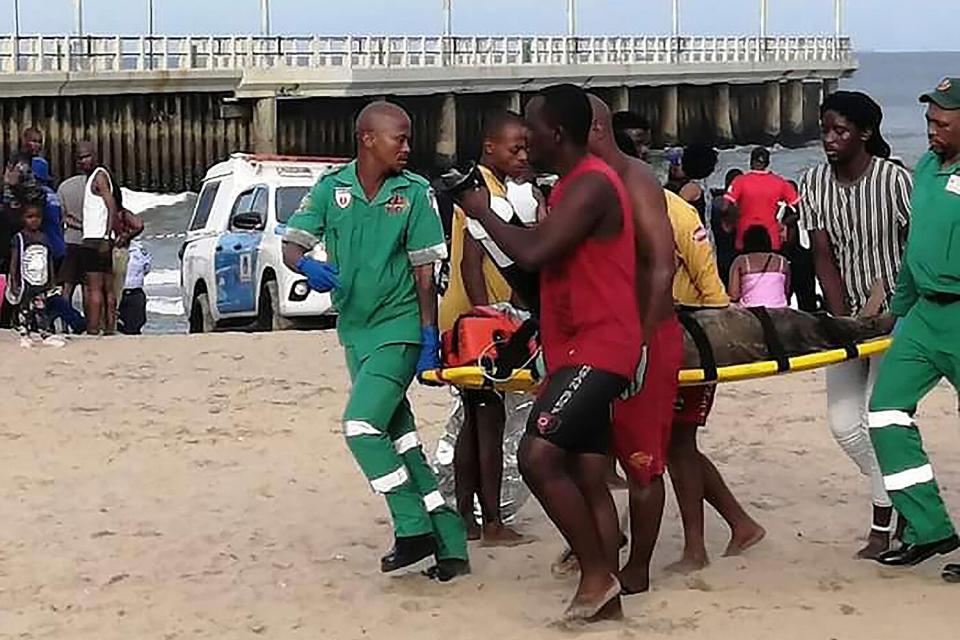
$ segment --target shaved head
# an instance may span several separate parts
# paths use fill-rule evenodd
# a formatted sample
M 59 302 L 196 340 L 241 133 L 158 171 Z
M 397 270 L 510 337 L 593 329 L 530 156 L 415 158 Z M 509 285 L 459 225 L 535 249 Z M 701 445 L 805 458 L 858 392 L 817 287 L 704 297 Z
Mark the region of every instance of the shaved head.
M 600 98 L 594 94 L 589 94 L 589 97 L 593 115 L 593 127 L 599 129 L 603 132 L 608 134 L 613 132 L 612 112 L 608 105 Z
M 360 111 L 355 124 L 355 130 L 358 137 L 368 133 L 375 134 L 387 126 L 400 122 L 405 122 L 409 125 L 410 120 L 406 111 L 397 105 L 386 101 L 376 101 L 369 104 Z
M 611 110 L 603 100 L 594 94 L 589 94 L 589 98 L 592 112 L 592 121 L 589 139 L 590 152 L 602 158 L 609 158 L 616 153 L 618 146 L 613 126 L 613 119 Z
M 406 168 L 410 152 L 411 121 L 405 110 L 395 104 L 384 101 L 377 101 L 369 104 L 361 110 L 356 120 L 355 129 L 358 148 L 358 156 L 364 164 L 376 165 L 384 174 L 397 173 Z
M 76 151 L 76 167 L 82 173 L 89 175 L 96 167 L 98 163 L 97 153 L 95 145 L 92 142 L 84 141 L 77 144 Z

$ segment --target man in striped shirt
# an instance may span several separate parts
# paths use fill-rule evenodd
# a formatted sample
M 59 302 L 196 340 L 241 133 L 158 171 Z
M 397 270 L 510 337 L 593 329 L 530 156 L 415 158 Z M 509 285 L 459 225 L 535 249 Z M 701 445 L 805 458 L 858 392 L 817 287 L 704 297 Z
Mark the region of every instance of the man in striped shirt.
M 881 108 L 866 94 L 840 91 L 827 97 L 821 107 L 822 142 L 828 162 L 809 170 L 801 179 L 801 225 L 812 234 L 816 273 L 822 286 L 827 311 L 836 316 L 853 316 L 874 312 L 877 301 L 886 309 L 899 273 L 910 214 L 911 178 L 909 172 L 888 160 L 890 148 L 880 135 Z M 873 558 L 888 549 L 893 511 L 870 440 L 867 425 L 867 404 L 881 359 L 875 358 L 836 365 L 826 371 L 829 425 L 836 440 L 863 473 L 871 478 L 873 498 L 873 520 L 868 544 L 857 555 L 861 558 Z

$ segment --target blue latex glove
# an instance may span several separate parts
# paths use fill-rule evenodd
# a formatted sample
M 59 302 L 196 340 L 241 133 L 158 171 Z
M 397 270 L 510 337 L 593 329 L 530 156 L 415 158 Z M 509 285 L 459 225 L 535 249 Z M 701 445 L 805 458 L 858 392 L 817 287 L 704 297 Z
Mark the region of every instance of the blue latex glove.
M 423 373 L 430 370 L 438 369 L 441 367 L 440 352 L 440 338 L 438 328 L 434 326 L 421 327 L 421 339 L 422 347 L 416 370 L 418 380 L 424 384 L 431 384 L 424 381 L 422 377 Z
M 321 293 L 326 293 L 340 288 L 339 271 L 337 266 L 329 263 L 321 262 L 303 255 L 298 261 L 296 266 L 301 273 L 307 277 L 308 284 L 312 290 Z

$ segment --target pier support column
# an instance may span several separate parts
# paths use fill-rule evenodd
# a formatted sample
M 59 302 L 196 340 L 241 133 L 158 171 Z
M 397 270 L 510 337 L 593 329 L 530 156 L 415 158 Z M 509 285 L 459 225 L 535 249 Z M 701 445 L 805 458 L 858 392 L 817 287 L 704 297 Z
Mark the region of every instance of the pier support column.
M 660 140 L 663 145 L 667 146 L 677 144 L 678 140 L 679 126 L 679 94 L 677 85 L 663 87 L 661 99 L 660 120 Z
M 727 84 L 721 84 L 716 87 L 715 101 L 716 141 L 719 146 L 726 147 L 732 146 L 734 142 L 731 108 L 730 91 L 730 86 Z
M 252 134 L 253 152 L 261 154 L 276 154 L 278 150 L 278 113 L 276 97 L 259 98 L 254 102 L 253 113 Z
M 447 168 L 452 165 L 455 160 L 457 152 L 457 104 L 456 97 L 453 93 L 444 95 L 438 126 L 436 149 L 436 166 Z
M 626 87 L 617 87 L 612 90 L 610 109 L 614 113 L 630 110 L 630 98 L 629 89 Z
M 839 86 L 839 81 L 836 79 L 828 79 L 824 81 L 823 90 L 823 94 L 824 98 L 834 93 L 838 90 Z
M 522 114 L 522 102 L 521 93 L 518 91 L 509 92 L 507 97 L 506 108 L 507 110 L 518 114 Z
M 764 83 L 763 92 L 764 90 L 764 140 L 766 144 L 773 144 L 779 140 L 781 131 L 781 89 L 779 81 Z
M 783 121 L 783 139 L 786 144 L 791 146 L 802 145 L 804 136 L 804 93 L 802 80 L 793 80 L 785 84 L 785 111 Z

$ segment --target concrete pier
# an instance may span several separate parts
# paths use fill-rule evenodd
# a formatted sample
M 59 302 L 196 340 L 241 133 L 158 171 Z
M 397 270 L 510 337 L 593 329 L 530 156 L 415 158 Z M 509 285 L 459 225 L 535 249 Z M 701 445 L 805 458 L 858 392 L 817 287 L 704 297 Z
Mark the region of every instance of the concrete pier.
M 437 125 L 436 157 L 434 162 L 436 166 L 443 167 L 452 165 L 457 157 L 457 98 L 453 93 L 443 96 L 439 119 Z
M 519 114 L 523 112 L 522 96 L 519 91 L 512 91 L 507 94 L 505 108 L 509 111 Z
M 628 88 L 624 86 L 614 88 L 611 95 L 609 105 L 613 113 L 630 110 L 630 93 Z
M 803 82 L 799 80 L 791 80 L 783 85 L 782 100 L 781 106 L 783 115 L 781 141 L 788 145 L 795 145 L 802 144 L 805 138 L 804 123 L 804 93 Z
M 668 86 L 662 88 L 661 93 L 659 128 L 659 142 L 665 146 L 676 144 L 679 140 L 679 91 L 677 86 Z
M 264 154 L 276 154 L 278 150 L 277 137 L 278 115 L 277 98 L 273 97 L 255 99 L 253 107 L 253 152 Z
M 764 85 L 763 126 L 764 142 L 771 145 L 780 139 L 782 120 L 781 116 L 782 112 L 781 103 L 781 83 L 778 81 L 769 82 Z
M 767 143 L 799 144 L 818 136 L 818 107 L 822 96 L 836 89 L 838 80 L 858 68 L 848 38 L 766 38 L 761 45 L 756 38 L 595 37 L 591 38 L 509 37 L 445 38 L 389 37 L 248 38 L 244 37 L 53 37 L 12 39 L 0 35 L 0 147 L 7 156 L 16 150 L 21 129 L 35 125 L 45 133 L 47 151 L 55 177 L 71 176 L 76 143 L 90 138 L 125 186 L 163 192 L 196 189 L 207 168 L 234 151 L 350 157 L 354 152 L 353 120 L 370 100 L 388 98 L 406 108 L 413 122 L 411 167 L 426 174 L 480 154 L 481 130 L 491 114 L 505 108 L 518 112 L 533 93 L 550 84 L 569 82 L 584 86 L 606 100 L 614 111 L 630 109 L 653 123 L 655 143 L 661 146 L 699 142 L 721 145 Z
M 715 100 L 714 104 L 715 114 L 715 141 L 717 145 L 724 147 L 732 146 L 735 141 L 733 130 L 733 120 L 731 110 L 731 105 L 730 88 L 729 84 L 720 84 L 715 87 Z

